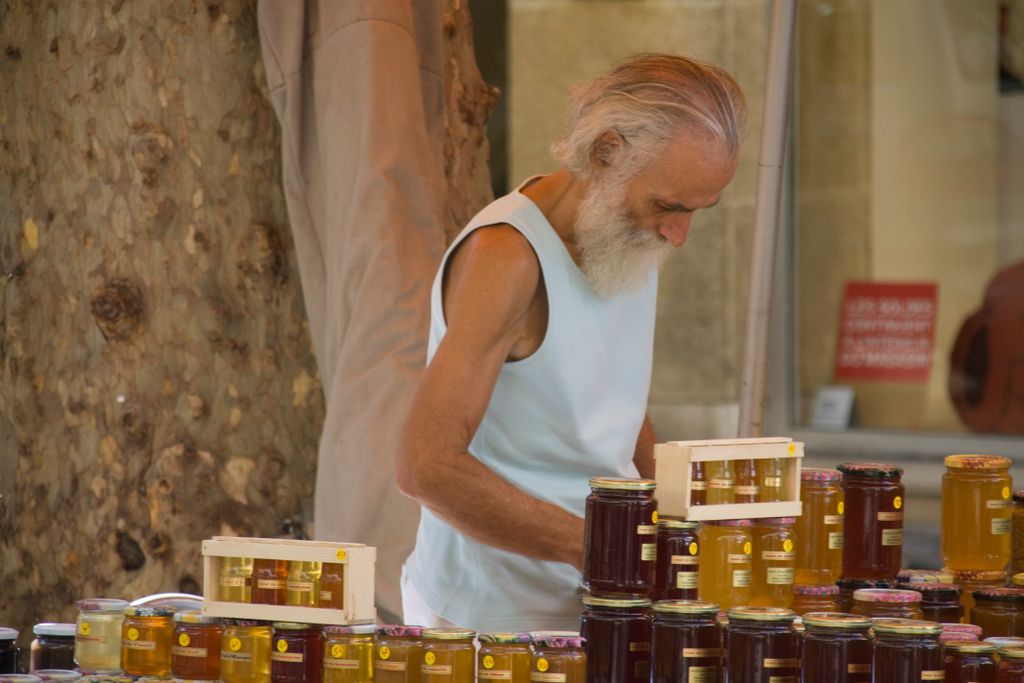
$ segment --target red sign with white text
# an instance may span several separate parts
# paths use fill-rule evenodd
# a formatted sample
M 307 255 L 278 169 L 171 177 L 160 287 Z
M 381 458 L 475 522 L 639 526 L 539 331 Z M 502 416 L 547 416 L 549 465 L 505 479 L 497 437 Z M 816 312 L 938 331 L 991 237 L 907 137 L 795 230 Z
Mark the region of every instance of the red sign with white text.
M 937 285 L 933 283 L 908 284 L 900 283 L 848 282 L 845 290 L 835 367 L 835 379 L 927 382 L 931 368 L 937 301 Z

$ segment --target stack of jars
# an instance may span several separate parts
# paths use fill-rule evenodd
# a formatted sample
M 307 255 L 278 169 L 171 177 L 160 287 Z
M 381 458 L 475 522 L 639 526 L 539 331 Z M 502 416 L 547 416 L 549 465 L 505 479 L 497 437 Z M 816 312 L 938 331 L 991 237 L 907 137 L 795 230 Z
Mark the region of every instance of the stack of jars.
M 218 600 L 228 602 L 344 609 L 344 564 L 313 561 L 294 561 L 258 558 L 220 557 L 218 577 Z

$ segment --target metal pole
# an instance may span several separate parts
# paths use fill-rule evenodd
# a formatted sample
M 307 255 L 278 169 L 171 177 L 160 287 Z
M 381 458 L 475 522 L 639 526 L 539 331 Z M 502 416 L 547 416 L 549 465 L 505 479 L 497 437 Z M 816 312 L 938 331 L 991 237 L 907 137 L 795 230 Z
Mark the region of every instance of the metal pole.
M 738 436 L 743 437 L 763 437 L 764 423 L 764 401 L 773 275 L 778 228 L 789 109 L 791 72 L 796 15 L 796 0 L 772 0 L 768 55 L 754 224 L 753 251 L 740 401 Z

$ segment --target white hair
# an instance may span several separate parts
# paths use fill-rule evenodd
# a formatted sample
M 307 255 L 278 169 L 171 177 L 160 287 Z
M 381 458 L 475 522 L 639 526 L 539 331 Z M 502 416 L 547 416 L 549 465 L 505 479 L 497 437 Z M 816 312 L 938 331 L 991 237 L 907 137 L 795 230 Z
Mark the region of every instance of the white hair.
M 593 173 L 595 146 L 606 131 L 616 131 L 625 143 L 624 162 L 631 172 L 651 162 L 664 145 L 683 129 L 706 136 L 722 145 L 729 154 L 736 155 L 746 120 L 746 107 L 743 95 L 737 83 L 727 72 L 713 65 L 685 57 L 659 54 L 642 54 L 627 59 L 607 74 L 574 88 L 571 97 L 571 120 L 568 134 L 552 146 L 552 155 L 578 178 L 589 178 Z

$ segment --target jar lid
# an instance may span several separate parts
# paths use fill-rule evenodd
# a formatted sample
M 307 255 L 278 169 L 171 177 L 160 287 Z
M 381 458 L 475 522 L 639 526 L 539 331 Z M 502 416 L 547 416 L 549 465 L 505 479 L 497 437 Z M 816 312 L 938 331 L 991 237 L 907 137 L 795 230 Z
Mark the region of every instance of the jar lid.
M 972 595 L 976 601 L 1010 602 L 1015 603 L 1024 603 L 1024 589 L 1014 588 L 994 588 L 990 589 L 982 589 L 973 591 Z
M 945 466 L 949 469 L 986 470 L 1008 469 L 1011 463 L 1009 459 L 1001 456 L 981 455 L 973 455 L 960 454 L 956 455 L 949 455 L 944 460 Z
M 580 636 L 580 634 L 575 632 L 568 632 L 550 631 L 548 632 L 535 632 L 531 633 L 531 639 L 536 647 L 542 647 L 558 649 L 575 648 L 582 648 L 586 646 L 586 638 Z
M 913 584 L 926 583 L 952 584 L 954 578 L 952 572 L 945 570 L 902 569 L 897 575 L 897 583 L 909 583 Z
M 124 609 L 129 606 L 129 602 L 125 600 L 106 598 L 88 598 L 80 600 L 76 603 L 78 610 L 85 612 L 114 612 L 123 613 Z
M 938 623 L 929 621 L 905 619 L 875 619 L 873 627 L 876 634 L 882 633 L 889 634 L 918 635 L 939 635 L 942 631 L 942 626 Z
M 422 630 L 422 638 L 426 640 L 428 639 L 437 640 L 468 640 L 475 638 L 476 634 L 476 630 L 454 627 L 449 628 L 428 628 Z
M 637 597 L 607 598 L 588 595 L 582 598 L 583 604 L 589 607 L 601 607 L 617 609 L 627 609 L 646 608 L 651 606 L 651 600 L 647 598 Z
M 939 637 L 940 642 L 944 643 L 952 641 L 971 642 L 979 642 L 979 638 L 972 633 L 956 632 L 947 631 L 945 628 Z
M 985 642 L 993 644 L 1000 648 L 1015 647 L 1020 647 L 1024 648 L 1024 637 L 998 636 L 1000 637 L 993 637 L 985 638 L 983 642 Z
M 10 673 L 8 674 L 0 674 L 0 680 L 9 683 L 41 683 L 42 679 L 35 675 L 31 674 Z
M 814 627 L 849 629 L 868 628 L 872 623 L 871 618 L 846 613 L 834 612 L 811 612 L 803 615 L 802 620 L 802 624 Z
M 172 608 L 164 607 L 136 606 L 130 606 L 125 608 L 123 612 L 126 617 L 171 617 L 175 614 L 176 610 Z
M 877 478 L 897 477 L 902 475 L 903 469 L 894 465 L 879 463 L 844 463 L 837 466 L 837 469 L 844 475 L 848 475 Z
M 1012 576 L 1011 581 L 1013 585 L 1020 586 L 1024 586 L 1024 573 L 1017 573 Z
M 19 631 L 15 629 L 7 627 L 0 627 L 0 641 L 12 640 L 16 640 L 19 635 Z
M 1018 646 L 1013 646 L 1009 647 L 1002 647 L 997 651 L 1001 657 L 1013 659 L 1024 659 L 1024 647 Z
M 708 601 L 696 600 L 662 600 L 654 603 L 652 606 L 653 611 L 657 613 L 679 614 L 702 615 L 715 615 L 721 610 L 719 605 Z
M 959 583 L 967 581 L 1005 581 L 1006 576 L 1006 572 L 1001 570 L 948 570 L 953 576 L 954 582 Z
M 310 624 L 298 622 L 273 622 L 272 625 L 275 630 L 304 630 L 314 628 Z
M 33 671 L 33 674 L 37 676 L 44 681 L 52 681 L 65 682 L 76 681 L 82 678 L 82 674 L 78 671 L 63 669 L 38 669 Z
M 944 646 L 947 650 L 951 650 L 955 652 L 966 653 L 995 653 L 999 648 L 994 644 L 976 641 L 967 640 L 965 641 L 951 640 L 944 642 Z
M 803 468 L 801 471 L 801 481 L 827 482 L 842 481 L 842 473 L 836 469 L 813 468 Z
M 590 479 L 589 484 L 591 489 L 602 490 L 653 491 L 656 487 L 656 481 L 649 479 L 627 479 L 603 477 L 595 477 Z
M 839 594 L 839 587 L 833 584 L 825 585 L 815 585 L 795 584 L 792 588 L 793 593 L 797 595 L 821 597 L 826 596 L 834 596 Z
M 921 593 L 911 590 L 887 589 L 858 589 L 853 592 L 853 598 L 855 601 L 875 603 L 919 603 L 922 599 Z
M 969 634 L 979 638 L 983 631 L 981 627 L 973 624 L 957 623 L 942 623 L 941 625 L 944 633 L 950 633 Z M 1022 643 L 1024 643 L 1024 639 L 1020 639 Z
M 85 674 L 77 683 L 135 683 L 135 678 L 131 676 L 119 674 Z
M 267 627 L 266 623 L 258 620 L 246 619 L 225 619 L 224 624 L 228 626 L 247 628 L 258 627 Z
M 187 610 L 175 613 L 174 617 L 174 621 L 178 623 L 193 624 L 205 624 L 209 625 L 216 624 L 221 624 L 222 622 L 219 618 L 205 615 L 199 610 Z
M 940 600 L 954 600 L 958 599 L 962 592 L 961 588 L 955 584 L 933 583 L 902 583 L 898 585 L 901 589 L 914 591 L 921 594 L 923 600 L 933 601 Z
M 384 636 L 391 637 L 422 638 L 423 627 L 419 626 L 401 625 L 383 625 L 377 628 L 377 634 Z
M 768 607 L 746 607 L 735 607 L 728 610 L 728 616 L 730 620 L 746 620 L 780 622 L 792 622 L 796 614 L 791 610 L 782 608 Z
M 38 635 L 66 637 L 74 637 L 76 634 L 76 624 L 72 623 L 56 623 L 49 622 L 37 624 L 33 627 L 33 634 Z
M 525 632 L 508 633 L 498 632 L 493 633 L 483 633 L 478 635 L 478 639 L 480 643 L 497 644 L 529 644 L 531 641 L 530 634 Z
M 670 529 L 696 529 L 700 525 L 696 522 L 679 520 L 661 517 L 659 517 L 657 524 L 658 527 Z
M 777 517 L 773 518 L 762 518 L 755 521 L 754 524 L 758 526 L 765 526 L 769 525 L 773 526 L 782 525 L 792 525 L 796 523 L 795 517 Z
M 356 624 L 343 626 L 337 625 L 325 625 L 322 630 L 326 635 L 372 635 L 376 633 L 377 629 L 376 625 L 371 622 L 366 624 Z
M 889 579 L 868 580 L 862 579 L 841 578 L 836 581 L 837 587 L 841 590 L 845 589 L 851 591 L 863 588 L 894 588 L 895 582 Z
M 1014 502 L 1024 502 L 1024 489 L 1021 490 L 1013 491 L 1012 498 Z
M 709 520 L 702 523 L 713 526 L 740 527 L 750 527 L 753 523 L 751 519 L 736 519 L 732 520 Z

